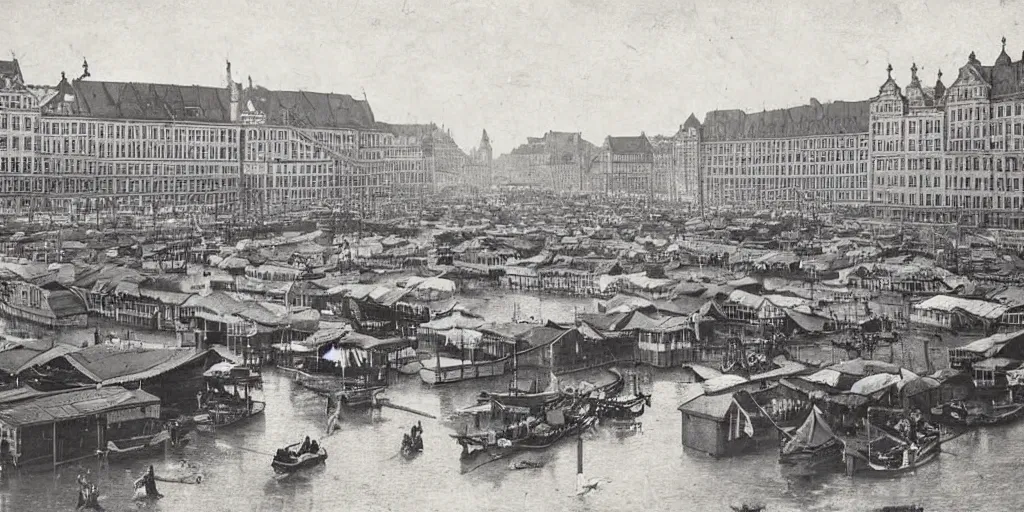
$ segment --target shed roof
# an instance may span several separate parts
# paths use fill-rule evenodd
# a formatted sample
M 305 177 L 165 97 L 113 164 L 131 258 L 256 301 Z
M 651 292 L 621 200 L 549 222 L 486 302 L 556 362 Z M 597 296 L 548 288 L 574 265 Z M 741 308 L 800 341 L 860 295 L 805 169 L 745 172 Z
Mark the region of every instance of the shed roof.
M 58 394 L 31 398 L 17 402 L 0 410 L 0 422 L 8 426 L 17 427 L 51 423 L 104 413 L 115 410 L 153 405 L 159 405 L 160 399 L 142 390 L 129 390 L 116 386 L 97 389 L 80 389 Z
M 913 306 L 916 310 L 936 310 L 950 312 L 956 310 L 960 310 L 975 316 L 988 319 L 998 319 L 1008 308 L 1002 305 L 985 301 L 942 295 L 937 295 Z
M 197 354 L 194 349 L 138 349 L 122 350 L 118 348 L 102 345 L 98 345 L 60 356 L 69 364 L 95 383 L 108 385 L 145 380 L 162 374 L 209 356 L 220 358 L 213 350 L 207 350 Z

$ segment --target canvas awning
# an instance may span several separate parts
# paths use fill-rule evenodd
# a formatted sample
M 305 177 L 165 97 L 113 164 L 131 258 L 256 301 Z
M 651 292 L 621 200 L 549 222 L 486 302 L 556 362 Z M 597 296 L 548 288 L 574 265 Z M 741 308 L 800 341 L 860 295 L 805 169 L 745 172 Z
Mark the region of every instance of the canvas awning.
M 803 423 L 796 431 L 788 442 L 783 446 L 783 454 L 790 454 L 806 448 L 814 449 L 824 445 L 835 438 L 835 434 L 828 424 L 819 408 L 815 404 L 812 408 L 810 413 Z

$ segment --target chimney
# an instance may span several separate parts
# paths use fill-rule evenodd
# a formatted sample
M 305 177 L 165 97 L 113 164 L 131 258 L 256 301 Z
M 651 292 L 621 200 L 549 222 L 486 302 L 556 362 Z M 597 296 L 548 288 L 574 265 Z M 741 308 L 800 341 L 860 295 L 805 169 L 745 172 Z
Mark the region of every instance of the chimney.
M 226 61 L 226 81 L 230 98 L 230 122 L 239 122 L 239 100 L 240 102 L 239 84 L 234 83 L 231 72 L 231 65 L 230 61 Z

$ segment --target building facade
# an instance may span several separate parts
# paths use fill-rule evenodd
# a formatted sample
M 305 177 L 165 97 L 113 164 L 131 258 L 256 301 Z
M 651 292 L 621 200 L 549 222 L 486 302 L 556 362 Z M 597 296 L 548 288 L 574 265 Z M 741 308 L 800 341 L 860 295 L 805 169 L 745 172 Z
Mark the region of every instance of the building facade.
M 903 91 L 890 74 L 871 104 L 873 192 L 873 215 L 892 221 L 975 226 L 1018 230 L 1024 228 L 1024 106 L 1024 56 L 1015 63 L 1006 52 L 1004 37 L 1002 50 L 992 66 L 983 65 L 972 52 L 948 89 L 939 78 L 934 88 L 921 88 L 915 65 L 911 70 L 911 81 Z
M 588 189 L 587 176 L 596 164 L 597 148 L 591 143 L 585 140 L 580 132 L 563 132 L 549 131 L 542 137 L 528 137 L 526 143 L 515 148 L 508 154 L 500 156 L 496 164 L 499 181 L 509 184 L 534 186 L 560 192 L 578 192 Z
M 646 135 L 642 133 L 638 136 L 617 137 L 608 135 L 598 155 L 598 164 L 591 168 L 591 185 L 594 192 L 614 197 L 633 197 L 653 200 L 655 196 L 655 149 Z
M 214 87 L 93 81 L 85 62 L 81 77 L 69 81 L 65 76 L 53 90 L 26 87 L 18 61 L 0 61 L 0 214 L 58 213 L 84 222 L 141 217 L 156 219 L 163 215 L 254 215 L 306 210 L 311 206 L 340 204 L 363 208 L 437 191 L 438 181 L 458 183 L 463 177 L 466 156 L 448 135 L 433 125 L 389 125 L 377 122 L 367 101 L 340 94 L 269 90 L 249 82 L 247 88 L 233 81 L 229 62 L 223 87 Z
M 699 155 L 702 189 L 699 194 L 704 205 L 713 207 L 772 208 L 802 209 L 806 206 L 834 204 L 863 204 L 868 202 L 868 163 L 869 159 L 868 102 L 839 102 L 823 104 L 813 99 L 809 105 L 787 109 L 748 114 L 738 110 L 709 112 L 700 130 Z

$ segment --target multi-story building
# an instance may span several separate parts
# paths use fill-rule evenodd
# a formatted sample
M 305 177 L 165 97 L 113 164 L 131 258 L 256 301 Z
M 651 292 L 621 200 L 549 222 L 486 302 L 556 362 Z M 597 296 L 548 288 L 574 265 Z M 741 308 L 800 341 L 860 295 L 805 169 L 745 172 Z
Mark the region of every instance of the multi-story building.
M 268 213 L 305 209 L 314 204 L 372 205 L 435 191 L 439 173 L 452 176 L 447 181 L 461 181 L 465 155 L 449 136 L 433 125 L 407 127 L 377 123 L 368 102 L 347 95 L 271 90 L 248 83 L 245 88 L 232 80 L 229 62 L 224 87 L 210 87 L 100 81 L 90 79 L 87 63 L 79 79 L 63 79 L 51 90 L 26 87 L 17 61 L 1 61 L 0 72 L 0 213 L 60 212 L 86 220 L 167 213 L 235 214 Z
M 535 186 L 561 192 L 581 191 L 587 188 L 586 177 L 596 162 L 597 148 L 591 143 L 585 140 L 579 132 L 561 132 L 549 131 L 542 137 L 527 137 L 527 143 L 519 146 L 509 153 L 500 157 L 496 165 L 503 181 L 516 184 Z
M 950 223 L 1013 229 L 1024 229 L 1024 66 L 1024 56 L 1015 63 L 1006 52 L 1004 37 L 1002 50 L 992 66 L 983 66 L 972 51 L 951 85 L 947 89 L 939 78 L 934 88 L 921 88 L 915 66 L 911 70 L 911 82 L 903 92 L 890 74 L 871 104 L 871 131 L 873 183 L 873 214 L 880 218 L 907 222 Z
M 454 191 L 464 190 L 468 185 L 466 178 L 466 173 L 469 166 L 469 157 L 454 141 L 450 129 L 446 130 L 442 127 L 439 129 L 435 129 L 431 137 L 431 144 L 430 155 L 434 172 L 434 179 L 433 188 L 438 192 L 443 190 Z
M 804 204 L 863 204 L 868 202 L 868 102 L 838 102 L 822 104 L 813 99 L 809 105 L 748 115 L 738 110 L 708 112 L 700 131 L 699 153 L 703 203 L 709 206 L 737 206 L 750 208 L 779 207 L 802 208 Z
M 673 136 L 656 136 L 650 140 L 654 150 L 654 195 L 657 199 L 675 202 L 697 202 L 700 179 L 699 176 L 700 123 L 692 113 Z
M 649 201 L 654 198 L 655 164 L 655 150 L 648 138 L 643 132 L 638 136 L 617 137 L 608 135 L 598 155 L 598 164 L 591 168 L 591 186 L 593 191 L 610 196 L 629 197 L 644 197 Z
M 701 134 L 701 124 L 692 112 L 677 135 L 680 146 L 680 171 L 677 175 L 676 191 L 679 200 L 696 203 L 703 208 L 702 187 L 702 172 L 700 164 Z

